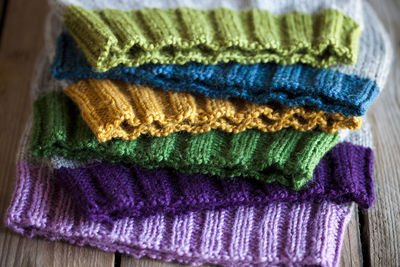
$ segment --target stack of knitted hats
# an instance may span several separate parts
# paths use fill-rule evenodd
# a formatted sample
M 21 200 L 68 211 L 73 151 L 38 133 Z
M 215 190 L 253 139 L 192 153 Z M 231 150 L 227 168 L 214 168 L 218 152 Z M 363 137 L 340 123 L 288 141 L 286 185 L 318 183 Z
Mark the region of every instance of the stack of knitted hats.
M 372 9 L 360 0 L 277 1 L 271 0 L 118 0 L 52 0 L 45 36 L 46 46 L 38 61 L 32 89 L 34 111 L 22 139 L 17 160 L 17 184 L 5 222 L 10 228 L 29 237 L 38 236 L 125 253 L 138 258 L 145 256 L 162 260 L 196 264 L 209 263 L 230 266 L 296 266 L 305 265 L 334 266 L 338 264 L 343 234 L 351 214 L 352 202 L 369 209 L 373 201 L 373 154 L 369 127 L 363 116 L 384 85 L 392 56 L 387 34 Z

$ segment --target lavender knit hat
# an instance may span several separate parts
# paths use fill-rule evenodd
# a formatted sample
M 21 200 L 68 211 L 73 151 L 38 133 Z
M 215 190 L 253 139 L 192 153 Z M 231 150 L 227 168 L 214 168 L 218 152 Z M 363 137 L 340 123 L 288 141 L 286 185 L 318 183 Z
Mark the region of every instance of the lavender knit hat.
M 139 258 L 145 256 L 166 261 L 177 261 L 190 264 L 212 263 L 228 266 L 250 266 L 256 264 L 260 266 L 303 264 L 326 266 L 337 266 L 339 258 L 343 234 L 350 217 L 351 207 L 325 202 L 320 204 L 308 203 L 293 203 L 275 202 L 262 208 L 250 207 L 241 207 L 230 210 L 217 210 L 193 212 L 177 216 L 170 216 L 161 214 L 144 218 L 126 218 L 110 223 L 93 222 L 77 213 L 67 191 L 55 186 L 49 175 L 43 168 L 24 164 L 19 164 L 17 186 L 7 215 L 6 224 L 15 231 L 29 237 L 42 236 L 51 240 L 61 240 L 82 246 L 89 245 L 107 251 L 117 251 Z
M 117 251 L 139 258 L 145 256 L 166 261 L 177 261 L 190 264 L 212 263 L 227 266 L 246 266 L 257 265 L 262 266 L 281 265 L 302 265 L 337 266 L 339 258 L 343 234 L 350 217 L 351 209 L 350 205 L 340 205 L 329 202 L 316 203 L 306 202 L 291 203 L 285 202 L 274 202 L 261 207 L 242 206 L 230 209 L 194 211 L 178 215 L 160 214 L 147 217 L 129 217 L 110 222 L 95 222 L 84 216 L 76 210 L 69 191 L 57 185 L 52 178 L 50 170 L 45 164 L 32 163 L 26 160 L 26 154 L 19 152 L 18 159 L 16 188 L 6 218 L 6 225 L 15 231 L 29 237 L 41 236 L 51 240 L 61 240 L 80 245 L 90 245 L 106 251 Z M 21 142 L 20 151 L 27 147 L 29 138 L 24 137 Z

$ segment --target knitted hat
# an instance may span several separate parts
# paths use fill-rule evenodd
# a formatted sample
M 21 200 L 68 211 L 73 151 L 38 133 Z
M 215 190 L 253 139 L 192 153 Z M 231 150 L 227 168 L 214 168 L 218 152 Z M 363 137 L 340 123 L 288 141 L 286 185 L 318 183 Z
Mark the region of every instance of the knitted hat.
M 347 117 L 337 113 L 333 114 L 306 107 L 285 107 L 277 105 L 260 105 L 236 99 L 211 99 L 203 96 L 186 93 L 164 91 L 120 81 L 90 79 L 80 81 L 67 87 L 64 92 L 79 106 L 83 118 L 96 136 L 102 142 L 115 138 L 121 138 L 127 140 L 135 139 L 143 134 L 149 134 L 155 136 L 165 136 L 173 132 L 184 131 L 192 133 L 201 133 L 216 129 L 236 133 L 250 129 L 256 129 L 266 132 L 273 132 L 290 127 L 296 130 L 307 131 L 317 128 L 326 132 L 334 133 L 340 128 L 358 129 L 361 125 L 361 118 L 351 116 Z
M 334 147 L 319 163 L 314 172 L 314 178 L 301 191 L 292 191 L 283 186 L 276 184 L 267 184 L 238 178 L 226 179 L 197 174 L 193 175 L 186 175 L 170 170 L 156 169 L 150 170 L 137 167 L 130 167 L 120 164 L 113 164 L 105 162 L 98 162 L 76 167 L 67 160 L 61 157 L 54 158 L 52 167 L 61 167 L 54 170 L 54 179 L 70 193 L 75 203 L 79 203 L 76 208 L 83 214 L 94 221 L 114 221 L 119 218 L 124 218 L 129 216 L 144 217 L 161 213 L 178 214 L 209 209 L 233 208 L 244 205 L 249 206 L 262 206 L 275 201 L 281 201 L 297 203 L 307 201 L 320 202 L 327 200 L 340 204 L 354 201 L 363 208 L 369 208 L 374 200 L 372 175 L 373 161 L 373 154 L 371 149 L 346 143 L 341 143 Z
M 345 228 L 350 218 L 350 207 L 326 202 L 320 204 L 308 203 L 293 203 L 277 202 L 269 204 L 264 207 L 241 207 L 229 210 L 217 210 L 194 212 L 175 216 L 161 214 L 145 218 L 126 218 L 110 223 L 94 222 L 76 212 L 68 191 L 55 186 L 46 168 L 18 161 L 16 188 L 6 218 L 6 225 L 15 231 L 29 237 L 42 236 L 51 240 L 62 240 L 79 245 L 90 245 L 106 251 L 117 251 L 138 258 L 146 256 L 167 261 L 176 261 L 192 264 L 212 263 L 228 266 L 243 266 L 257 264 L 261 266 L 276 264 L 317 264 L 323 266 L 334 266 L 338 264 L 342 240 Z
M 243 63 L 273 62 L 286 64 L 303 63 L 321 67 L 326 67 L 338 63 L 355 64 L 358 54 L 358 43 L 360 32 L 360 25 L 350 17 L 337 10 L 328 8 L 314 13 L 292 12 L 281 14 L 273 14 L 267 10 L 253 9 L 239 11 L 222 8 L 202 10 L 183 7 L 172 9 L 157 9 L 121 10 L 113 9 L 91 10 L 76 6 L 70 5 L 66 7 L 64 19 L 66 27 L 85 54 L 90 64 L 100 71 L 105 71 L 120 64 L 135 66 L 147 63 L 182 64 L 192 61 L 207 64 L 233 61 Z
M 226 210 L 222 209 L 218 210 L 190 212 L 181 215 L 159 214 L 148 217 L 130 217 L 110 222 L 95 222 L 78 212 L 69 191 L 55 184 L 49 168 L 42 164 L 34 164 L 24 160 L 22 152 L 18 159 L 16 188 L 6 218 L 6 225 L 15 231 L 29 237 L 42 236 L 51 240 L 62 240 L 79 245 L 90 245 L 108 251 L 118 251 L 138 258 L 146 256 L 167 261 L 175 260 L 183 263 L 196 264 L 210 263 L 228 266 L 241 266 L 252 265 L 269 266 L 273 264 L 305 264 L 327 266 L 334 266 L 338 264 L 343 234 L 350 217 L 350 207 L 326 202 L 318 204 L 307 202 L 294 203 L 274 202 L 261 207 L 242 206 Z M 21 146 L 26 147 L 26 138 L 22 139 Z
M 303 105 L 312 106 L 325 111 L 359 116 L 365 113 L 370 104 L 379 93 L 379 88 L 383 88 L 387 77 L 392 56 L 392 51 L 388 37 L 381 23 L 366 2 L 364 9 L 367 18 L 365 28 L 360 40 L 360 55 L 355 66 L 338 65 L 329 69 L 317 69 L 301 65 L 256 64 L 252 65 L 231 64 L 203 65 L 195 63 L 190 63 L 183 65 L 144 65 L 136 67 L 119 66 L 103 73 L 96 72 L 90 67 L 82 53 L 76 46 L 71 37 L 65 34 L 61 35 L 58 40 L 57 51 L 52 67 L 54 76 L 61 79 L 107 78 L 114 79 L 120 79 L 137 84 L 148 85 L 170 90 L 200 93 L 215 98 L 239 97 L 257 103 L 277 102 L 289 106 L 298 106 Z M 60 22 L 54 15 L 49 17 L 47 36 L 50 52 L 56 49 L 50 44 L 55 44 L 55 39 L 62 27 Z M 319 1 L 307 1 L 314 4 Z

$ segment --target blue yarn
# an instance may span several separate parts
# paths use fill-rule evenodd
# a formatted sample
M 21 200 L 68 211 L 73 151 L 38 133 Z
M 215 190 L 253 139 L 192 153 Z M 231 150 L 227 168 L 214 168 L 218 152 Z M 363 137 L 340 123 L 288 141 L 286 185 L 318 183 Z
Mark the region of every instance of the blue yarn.
M 379 89 L 376 83 L 368 79 L 359 77 L 355 75 L 348 75 L 335 70 L 312 68 L 304 65 L 256 64 L 248 65 L 233 63 L 229 63 L 213 65 L 204 65 L 196 63 L 190 63 L 183 65 L 170 65 L 148 64 L 137 67 L 126 67 L 122 65 L 102 73 L 96 72 L 88 63 L 83 54 L 77 47 L 72 37 L 64 33 L 58 37 L 56 54 L 52 67 L 52 75 L 56 78 L 74 80 L 89 78 L 102 78 L 117 79 L 138 84 L 162 88 L 168 90 L 180 91 L 203 94 L 209 97 L 220 98 L 238 97 L 252 102 L 261 103 L 277 102 L 287 106 L 312 106 L 322 110 L 334 113 L 342 113 L 347 116 L 351 115 L 360 116 L 364 114 L 373 100 L 379 93 Z

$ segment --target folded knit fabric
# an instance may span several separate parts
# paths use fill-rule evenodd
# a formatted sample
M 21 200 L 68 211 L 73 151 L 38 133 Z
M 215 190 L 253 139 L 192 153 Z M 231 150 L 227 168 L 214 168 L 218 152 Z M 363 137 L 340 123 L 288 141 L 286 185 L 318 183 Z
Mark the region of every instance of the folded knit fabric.
M 155 136 L 165 136 L 174 132 L 183 131 L 194 133 L 201 133 L 216 129 L 236 133 L 250 129 L 256 129 L 266 132 L 273 132 L 290 127 L 302 131 L 307 131 L 317 128 L 323 131 L 333 133 L 342 128 L 348 128 L 354 130 L 360 128 L 362 119 L 354 116 L 346 117 L 341 114 L 333 114 L 304 107 L 286 107 L 270 105 L 259 105 L 238 99 L 212 99 L 202 96 L 178 92 L 172 92 L 136 85 L 122 81 L 100 80 L 89 79 L 80 81 L 66 88 L 65 93 L 79 106 L 83 118 L 96 136 L 102 142 L 115 138 L 121 138 L 127 140 L 135 139 L 143 134 L 149 134 Z
M 47 164 L 49 168 L 54 170 L 53 179 L 70 192 L 75 203 L 79 203 L 76 208 L 84 215 L 95 221 L 110 221 L 129 216 L 141 217 L 154 215 L 159 213 L 182 214 L 189 211 L 198 211 L 206 209 L 234 208 L 242 205 L 253 206 L 263 205 L 276 201 L 294 202 L 305 201 L 321 202 L 325 200 L 341 204 L 353 201 L 363 208 L 369 208 L 374 200 L 372 173 L 373 167 L 372 136 L 367 122 L 362 128 L 341 138 L 342 142 L 329 151 L 319 163 L 314 172 L 313 180 L 308 183 L 303 190 L 297 191 L 288 190 L 283 186 L 276 184 L 265 184 L 240 178 L 226 179 L 198 174 L 192 175 L 181 174 L 171 170 L 159 169 L 150 170 L 119 164 L 113 164 L 96 160 L 86 161 L 69 160 L 58 156 L 53 156 Z M 32 141 L 26 140 L 21 150 L 25 161 L 37 164 L 45 164 L 48 159 L 44 159 L 36 163 L 37 159 L 31 156 L 28 146 Z M 27 139 L 31 137 L 30 133 L 23 138 Z
M 97 72 L 88 64 L 83 54 L 69 35 L 63 34 L 58 38 L 57 47 L 52 68 L 53 76 L 60 79 L 68 79 L 75 80 L 89 78 L 105 78 L 123 80 L 133 83 L 170 90 L 198 93 L 214 98 L 240 97 L 249 101 L 264 104 L 272 101 L 289 106 L 299 106 L 303 105 L 312 106 L 328 112 L 359 116 L 363 115 L 371 103 L 379 93 L 379 89 L 384 87 L 392 57 L 392 51 L 389 38 L 380 21 L 366 2 L 364 9 L 366 21 L 364 30 L 360 40 L 360 53 L 356 65 L 352 66 L 339 65 L 326 69 L 318 69 L 303 65 L 255 64 L 250 65 L 232 64 L 205 65 L 194 63 L 188 63 L 184 65 L 164 65 L 150 64 L 133 67 L 119 66 L 103 73 Z M 49 18 L 47 36 L 50 51 L 54 51 L 55 40 L 62 29 L 62 24 L 54 14 Z M 305 3 L 317 3 L 320 1 L 309 1 Z
M 347 205 L 340 205 L 328 202 L 318 204 L 309 202 L 292 203 L 286 202 L 273 202 L 262 207 L 242 206 L 229 209 L 205 210 L 177 215 L 162 213 L 148 217 L 129 217 L 110 222 L 96 222 L 78 212 L 70 191 L 54 183 L 51 170 L 45 163 L 39 163 L 25 157 L 30 153 L 19 153 L 18 159 L 16 187 L 6 217 L 6 225 L 15 231 L 28 237 L 41 236 L 54 241 L 61 240 L 82 246 L 89 245 L 108 251 L 116 251 L 140 258 L 145 256 L 166 261 L 177 261 L 190 264 L 200 264 L 209 263 L 227 266 L 245 266 L 300 265 L 337 266 L 339 259 L 344 231 L 351 215 L 351 208 Z M 21 147 L 28 147 L 27 138 L 22 138 Z
M 253 9 L 236 11 L 224 8 L 218 8 L 210 10 L 202 10 L 183 7 L 172 9 L 159 9 L 119 10 L 113 9 L 91 10 L 71 5 L 66 7 L 64 20 L 66 27 L 86 56 L 90 64 L 100 71 L 105 71 L 120 64 L 135 66 L 147 63 L 182 64 L 192 61 L 205 64 L 213 64 L 232 61 L 244 63 L 272 62 L 286 64 L 303 63 L 318 67 L 326 67 L 339 63 L 354 64 L 357 60 L 360 31 L 360 25 L 350 17 L 335 9 L 327 9 L 311 14 L 296 11 L 283 14 L 273 14 L 266 10 Z
M 70 193 L 81 213 L 95 221 L 113 221 L 117 219 L 131 216 L 144 217 L 161 213 L 181 214 L 187 212 L 209 209 L 234 208 L 240 206 L 262 206 L 275 201 L 281 201 L 299 203 L 303 201 L 321 202 L 327 200 L 340 204 L 354 201 L 364 208 L 370 207 L 373 201 L 373 183 L 372 179 L 373 163 L 373 154 L 371 149 L 352 145 L 348 143 L 341 143 L 334 147 L 320 162 L 314 171 L 314 179 L 303 190 L 297 191 L 288 190 L 282 185 L 252 182 L 241 178 L 225 179 L 203 175 L 187 175 L 168 170 L 158 169 L 150 170 L 137 167 L 129 168 L 121 164 L 113 164 L 105 162 L 88 164 L 84 167 L 74 168 L 62 167 L 54 171 L 54 179 Z
M 352 132 L 341 139 L 342 143 L 337 145 L 323 157 L 314 171 L 313 179 L 301 191 L 292 191 L 281 185 L 264 183 L 240 178 L 224 179 L 220 177 L 196 174 L 188 175 L 179 173 L 173 170 L 163 169 L 148 169 L 120 164 L 116 164 L 94 160 L 79 161 L 71 160 L 58 156 L 53 156 L 49 159 L 33 157 L 29 148 L 32 138 L 31 131 L 32 127 L 28 127 L 22 139 L 20 147 L 20 164 L 27 164 L 31 166 L 41 166 L 46 173 L 50 171 L 51 179 L 67 190 L 77 205 L 77 210 L 83 215 L 94 221 L 114 221 L 121 218 L 133 216 L 138 217 L 146 217 L 162 213 L 178 215 L 192 211 L 199 211 L 208 209 L 229 209 L 241 206 L 262 206 L 275 201 L 295 202 L 306 201 L 320 202 L 329 201 L 342 204 L 354 201 L 362 208 L 370 207 L 374 199 L 372 175 L 373 171 L 373 155 L 369 125 L 367 123 L 358 131 Z
M 217 131 L 212 131 L 200 134 L 174 133 L 164 137 L 153 137 L 144 135 L 137 139 L 128 141 L 122 140 L 115 140 L 103 143 L 99 142 L 79 114 L 79 110 L 66 95 L 58 92 L 52 92 L 38 98 L 34 104 L 34 137 L 32 143 L 32 150 L 36 156 L 44 156 L 59 155 L 74 159 L 85 159 L 96 158 L 116 162 L 135 164 L 146 168 L 171 167 L 185 173 L 199 173 L 217 175 L 225 177 L 243 176 L 257 179 L 267 182 L 277 182 L 298 189 L 312 178 L 313 171 L 320 160 L 339 140 L 339 135 L 313 131 L 303 132 L 285 129 L 272 133 L 265 133 L 255 130 L 249 130 L 235 134 Z

